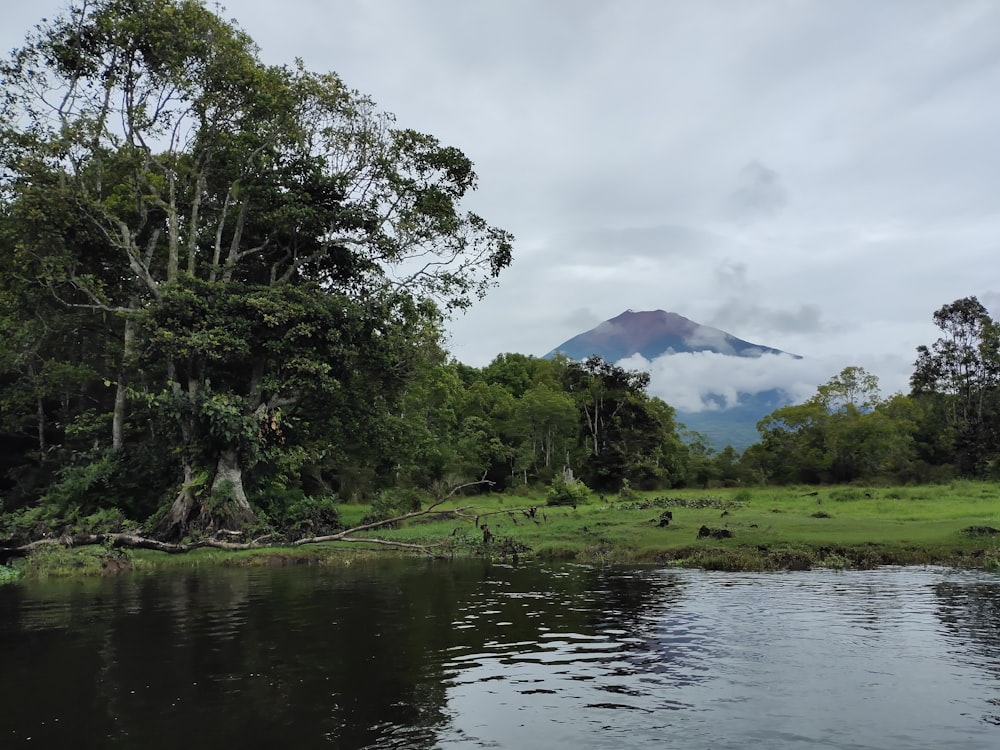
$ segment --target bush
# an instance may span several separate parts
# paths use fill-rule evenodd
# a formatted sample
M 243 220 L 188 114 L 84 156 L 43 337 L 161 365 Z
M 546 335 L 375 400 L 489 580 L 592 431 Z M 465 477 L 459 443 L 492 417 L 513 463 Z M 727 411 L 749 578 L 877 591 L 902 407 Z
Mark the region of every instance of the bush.
M 255 504 L 267 518 L 272 526 L 282 533 L 285 538 L 291 541 L 307 536 L 315 536 L 331 534 L 343 529 L 337 498 L 332 496 L 315 497 L 306 495 L 299 489 L 272 487 L 254 497 Z
M 638 501 L 640 498 L 640 494 L 633 489 L 629 480 L 624 478 L 622 487 L 618 494 L 619 500 L 623 502 Z
M 17 581 L 20 577 L 20 573 L 16 569 L 2 565 L 0 565 L 0 586 Z
M 420 510 L 426 495 L 415 489 L 394 489 L 381 491 L 378 496 L 372 504 L 370 512 L 362 519 L 362 524 L 373 523 Z
M 0 539 L 15 542 L 23 542 L 32 541 L 47 535 L 57 535 L 61 528 L 61 521 L 56 508 L 40 506 L 19 509 L 11 513 L 0 515 Z
M 69 529 L 92 534 L 126 532 L 135 530 L 136 524 L 127 519 L 119 508 L 104 508 L 86 516 L 70 515 L 67 520 Z
M 586 503 L 589 498 L 589 489 L 580 481 L 567 482 L 562 476 L 556 475 L 546 492 L 547 506 L 574 506 Z

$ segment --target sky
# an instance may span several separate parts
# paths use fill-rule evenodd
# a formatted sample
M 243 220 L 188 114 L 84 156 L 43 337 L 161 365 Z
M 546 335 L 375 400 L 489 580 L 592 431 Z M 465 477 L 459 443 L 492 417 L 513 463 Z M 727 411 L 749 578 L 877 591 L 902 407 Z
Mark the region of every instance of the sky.
M 514 261 L 487 298 L 448 323 L 448 348 L 459 361 L 482 367 L 503 351 L 541 356 L 567 339 L 627 310 L 668 310 L 750 341 L 803 356 L 737 361 L 717 355 L 681 355 L 627 363 L 651 371 L 651 391 L 682 410 L 698 410 L 706 393 L 782 387 L 801 400 L 849 365 L 878 375 L 884 395 L 906 391 L 918 347 L 939 337 L 931 314 L 946 303 L 975 294 L 997 317 L 1000 308 L 1000 2 L 987 0 L 295 0 L 227 0 L 223 11 L 253 37 L 267 63 L 290 63 L 300 57 L 311 70 L 332 72 L 397 116 L 399 125 L 426 132 L 463 151 L 475 162 L 480 184 L 466 206 L 516 236 Z M 32 24 L 66 5 L 54 0 L 0 0 L 0 44 L 5 52 L 18 44 Z

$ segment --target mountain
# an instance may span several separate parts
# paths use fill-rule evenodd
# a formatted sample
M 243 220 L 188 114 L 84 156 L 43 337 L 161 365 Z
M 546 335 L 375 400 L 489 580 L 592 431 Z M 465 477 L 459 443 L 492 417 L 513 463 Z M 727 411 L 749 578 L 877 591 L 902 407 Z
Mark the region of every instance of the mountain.
M 783 354 L 799 359 L 799 355 L 789 354 L 779 349 L 749 342 L 716 328 L 700 324 L 676 313 L 660 310 L 639 312 L 628 310 L 588 331 L 577 335 L 556 347 L 545 356 L 551 357 L 559 353 L 576 360 L 583 360 L 596 354 L 611 362 L 617 362 L 637 354 L 650 361 L 665 356 L 684 353 L 708 352 L 724 355 L 719 365 L 725 367 L 726 357 L 758 357 Z M 726 408 L 726 399 L 720 394 L 706 394 L 703 398 L 719 407 L 695 412 L 678 410 L 676 418 L 688 428 L 705 435 L 711 446 L 719 450 L 729 444 L 740 450 L 757 441 L 756 422 L 776 409 L 791 403 L 791 399 L 778 387 L 753 393 L 741 392 L 737 394 L 737 403 Z
M 648 360 L 667 354 L 705 351 L 735 356 L 754 357 L 770 354 L 784 354 L 781 350 L 745 341 L 714 327 L 702 325 L 678 314 L 661 310 L 636 312 L 629 310 L 587 331 L 567 340 L 548 353 L 546 358 L 561 353 L 572 359 L 581 360 L 596 354 L 613 363 L 638 353 Z

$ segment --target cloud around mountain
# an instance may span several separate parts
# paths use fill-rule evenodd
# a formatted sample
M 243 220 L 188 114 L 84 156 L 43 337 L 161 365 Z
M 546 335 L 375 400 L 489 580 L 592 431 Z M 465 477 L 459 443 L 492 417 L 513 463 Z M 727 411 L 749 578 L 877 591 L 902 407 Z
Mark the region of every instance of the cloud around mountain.
M 823 357 L 805 359 L 776 348 L 744 340 L 715 327 L 703 325 L 675 313 L 659 310 L 638 312 L 629 310 L 563 342 L 546 356 L 559 352 L 579 361 L 596 354 L 627 369 L 647 371 L 650 375 L 649 393 L 661 398 L 676 409 L 680 420 L 690 428 L 704 434 L 717 449 L 729 443 L 741 449 L 756 440 L 756 421 L 783 405 L 802 402 L 814 394 L 819 383 L 825 382 L 840 369 L 838 361 Z

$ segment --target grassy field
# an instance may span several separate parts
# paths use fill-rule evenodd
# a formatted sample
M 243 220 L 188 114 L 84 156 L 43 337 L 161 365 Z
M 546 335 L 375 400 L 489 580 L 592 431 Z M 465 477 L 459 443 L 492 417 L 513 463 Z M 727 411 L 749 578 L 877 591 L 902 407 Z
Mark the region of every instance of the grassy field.
M 622 498 L 618 496 L 596 497 L 578 507 L 544 507 L 542 496 L 497 495 L 452 503 L 473 506 L 478 519 L 425 519 L 382 534 L 385 538 L 428 543 L 445 538 L 453 548 L 503 555 L 523 546 L 539 557 L 595 562 L 651 562 L 730 570 L 757 570 L 813 567 L 870 567 L 883 564 L 916 564 L 935 563 L 1000 569 L 1000 484 L 958 482 L 947 485 L 900 488 L 809 487 L 667 491 Z M 488 545 L 483 544 L 481 525 L 487 524 L 493 537 Z M 662 512 L 670 511 L 673 517 L 667 527 L 658 524 Z M 524 511 L 534 505 L 538 509 L 532 519 Z M 346 506 L 345 520 L 350 522 L 353 508 Z M 715 534 L 699 536 L 702 526 Z
M 441 512 L 368 534 L 390 540 L 431 546 L 434 554 L 556 559 L 593 563 L 652 563 L 721 570 L 776 570 L 818 567 L 865 568 L 889 564 L 938 564 L 1000 570 L 1000 483 L 955 482 L 944 485 L 895 488 L 807 487 L 665 491 L 614 496 L 594 496 L 576 507 L 546 507 L 543 494 L 495 494 L 455 499 L 439 507 Z M 129 569 L 154 570 L 162 567 L 226 565 L 344 564 L 362 557 L 383 554 L 374 544 L 355 542 L 237 552 L 201 549 L 178 556 L 149 551 L 48 548 L 20 562 L 17 573 L 29 577 L 99 574 Z M 345 505 L 340 507 L 344 524 L 355 526 L 370 509 L 365 505 Z M 661 514 L 671 512 L 670 525 L 660 526 Z M 488 528 L 490 540 L 484 543 L 484 525 Z

